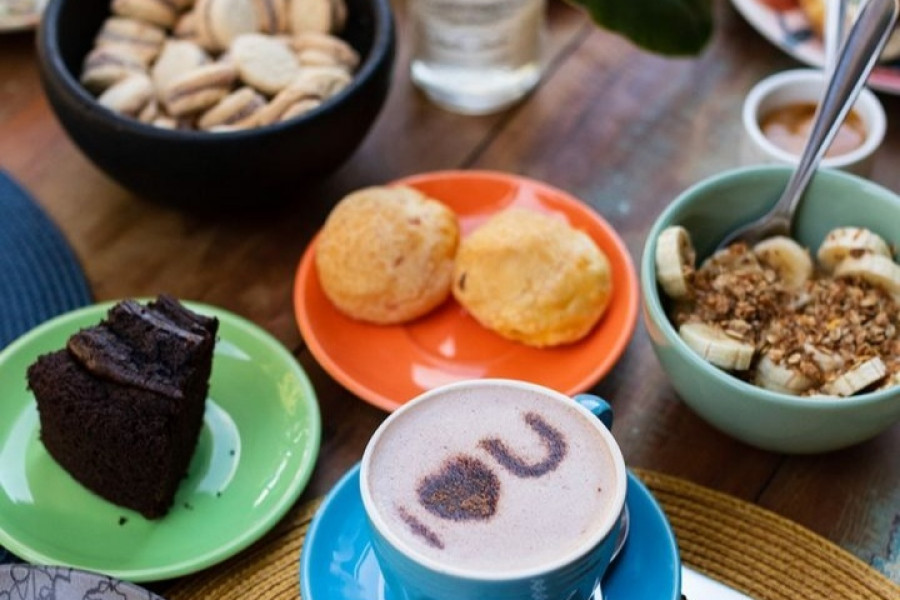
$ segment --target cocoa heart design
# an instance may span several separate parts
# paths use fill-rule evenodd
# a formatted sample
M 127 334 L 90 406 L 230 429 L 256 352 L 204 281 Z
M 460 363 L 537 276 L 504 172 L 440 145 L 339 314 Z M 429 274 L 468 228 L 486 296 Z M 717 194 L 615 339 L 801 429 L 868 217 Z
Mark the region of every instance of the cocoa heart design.
M 478 520 L 486 520 L 493 516 L 496 510 L 500 492 L 500 481 L 493 471 L 479 459 L 468 455 L 460 455 L 444 461 L 438 473 L 424 477 L 416 489 L 421 505 L 431 513 L 441 518 L 455 521 Z

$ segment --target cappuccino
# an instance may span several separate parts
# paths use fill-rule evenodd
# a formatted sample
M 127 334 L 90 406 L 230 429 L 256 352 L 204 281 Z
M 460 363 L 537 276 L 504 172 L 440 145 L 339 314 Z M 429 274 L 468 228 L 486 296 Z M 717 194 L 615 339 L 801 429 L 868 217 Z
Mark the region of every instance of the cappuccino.
M 537 388 L 525 386 L 456 386 L 393 415 L 366 450 L 364 485 L 383 528 L 408 552 L 440 564 L 471 573 L 488 575 L 541 568 L 590 549 L 606 532 L 620 509 L 624 474 L 617 470 L 613 452 L 618 452 L 599 420 L 579 408 L 573 400 L 558 400 Z

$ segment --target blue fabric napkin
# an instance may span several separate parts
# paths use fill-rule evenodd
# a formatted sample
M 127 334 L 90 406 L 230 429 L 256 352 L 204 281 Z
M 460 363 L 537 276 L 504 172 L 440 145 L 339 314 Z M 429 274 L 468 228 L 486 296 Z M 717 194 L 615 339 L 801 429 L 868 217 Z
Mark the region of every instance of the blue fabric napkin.
M 57 315 L 92 302 L 89 286 L 75 254 L 60 231 L 44 212 L 8 174 L 0 169 L 0 350 L 35 326 Z
M 91 303 L 92 298 L 88 284 L 75 254 L 60 231 L 44 212 L 8 174 L 0 169 L 0 351 L 22 334 L 54 316 Z M 16 557 L 0 546 L 0 562 L 19 562 Z

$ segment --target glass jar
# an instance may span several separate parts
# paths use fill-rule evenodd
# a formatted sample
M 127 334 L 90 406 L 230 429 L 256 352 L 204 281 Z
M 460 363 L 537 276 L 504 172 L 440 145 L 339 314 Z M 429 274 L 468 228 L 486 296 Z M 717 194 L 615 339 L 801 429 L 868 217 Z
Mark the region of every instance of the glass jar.
M 437 104 L 449 110 L 465 114 L 487 114 L 507 108 L 527 94 L 539 81 L 542 71 L 542 50 L 545 27 L 546 0 L 409 0 L 413 47 L 411 65 L 411 79 Z

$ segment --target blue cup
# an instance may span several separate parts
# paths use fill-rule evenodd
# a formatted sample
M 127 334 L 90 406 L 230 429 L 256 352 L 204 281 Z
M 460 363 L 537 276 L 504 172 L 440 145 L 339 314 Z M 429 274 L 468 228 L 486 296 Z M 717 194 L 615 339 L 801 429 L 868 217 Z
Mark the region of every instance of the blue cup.
M 430 390 L 402 406 L 385 420 L 369 441 L 361 463 L 360 483 L 364 509 L 372 532 L 373 549 L 387 586 L 387 598 L 394 600 L 588 600 L 600 582 L 611 560 L 625 503 L 627 473 L 621 452 L 611 433 L 612 411 L 608 404 L 597 396 L 581 395 L 572 398 L 542 386 L 514 380 L 483 379 L 454 383 Z M 611 504 L 578 545 L 529 568 L 492 573 L 468 569 L 425 555 L 393 530 L 374 501 L 370 485 L 374 450 L 385 433 L 401 423 L 404 414 L 452 394 L 457 397 L 461 393 L 483 395 L 486 399 L 499 393 L 507 397 L 524 392 L 540 395 L 542 401 L 564 403 L 575 410 L 601 437 L 611 460 Z M 409 460 L 408 456 L 397 456 L 395 460 Z

